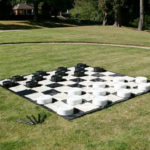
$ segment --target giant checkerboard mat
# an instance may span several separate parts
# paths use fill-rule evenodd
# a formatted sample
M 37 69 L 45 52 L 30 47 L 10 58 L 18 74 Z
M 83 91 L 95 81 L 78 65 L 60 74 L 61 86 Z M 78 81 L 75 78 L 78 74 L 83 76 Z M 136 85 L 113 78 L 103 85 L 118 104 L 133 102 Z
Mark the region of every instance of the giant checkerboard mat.
M 93 112 L 106 108 L 113 105 L 114 104 L 128 100 L 134 97 L 145 93 L 139 93 L 139 91 L 137 87 L 137 84 L 134 77 L 127 76 L 122 74 L 111 72 L 112 71 L 103 70 L 99 72 L 95 72 L 93 67 L 88 67 L 83 68 L 85 69 L 85 75 L 83 76 L 78 77 L 74 75 L 75 67 L 68 67 L 66 73 L 67 75 L 63 76 L 63 80 L 61 82 L 57 82 L 51 81 L 51 77 L 55 75 L 56 71 L 54 71 L 46 72 L 46 75 L 44 75 L 42 80 L 38 82 L 38 86 L 34 87 L 31 88 L 26 86 L 27 82 L 32 80 L 34 74 L 28 75 L 23 76 L 24 79 L 22 81 L 18 81 L 13 85 L 9 87 L 7 87 L 3 85 L 4 81 L 11 81 L 11 77 L 10 79 L 1 80 L 0 83 L 1 86 L 26 99 L 38 105 L 37 100 L 37 98 L 43 95 L 51 95 L 53 98 L 53 102 L 48 104 L 43 105 L 39 105 L 41 106 L 53 112 L 57 113 L 58 106 L 59 107 L 63 107 L 64 105 L 68 105 L 67 102 L 67 94 L 70 89 L 77 87 L 82 89 L 82 94 L 83 102 L 80 104 L 73 106 L 74 110 L 74 114 L 67 116 L 61 116 L 69 120 L 74 119 Z M 92 102 L 93 97 L 92 92 L 92 85 L 98 82 L 105 82 L 107 85 L 106 90 L 107 88 L 107 95 L 109 99 L 109 101 L 107 105 L 103 106 L 104 107 L 94 105 Z M 114 78 L 118 78 L 123 77 L 126 79 L 126 83 L 128 84 L 129 89 L 132 93 L 132 94 L 129 98 L 125 99 L 122 98 L 117 96 L 114 86 L 113 82 Z

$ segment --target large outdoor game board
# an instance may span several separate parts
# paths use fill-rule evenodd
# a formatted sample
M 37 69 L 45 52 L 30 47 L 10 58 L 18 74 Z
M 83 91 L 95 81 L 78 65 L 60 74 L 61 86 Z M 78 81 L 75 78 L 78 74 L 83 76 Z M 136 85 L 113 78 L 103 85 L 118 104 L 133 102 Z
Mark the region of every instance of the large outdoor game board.
M 22 97 L 28 100 L 49 110 L 54 112 L 63 117 L 69 120 L 91 113 L 105 108 L 117 103 L 127 100 L 139 95 L 146 93 L 150 91 L 150 84 L 146 77 L 136 77 L 138 78 L 127 76 L 122 74 L 116 73 L 111 72 L 99 67 L 90 67 L 85 64 L 78 64 L 74 67 L 67 68 L 65 67 L 60 67 L 54 71 L 47 72 L 43 71 L 38 71 L 30 75 L 22 76 L 15 76 L 11 78 L 0 81 L 0 85 L 5 88 Z

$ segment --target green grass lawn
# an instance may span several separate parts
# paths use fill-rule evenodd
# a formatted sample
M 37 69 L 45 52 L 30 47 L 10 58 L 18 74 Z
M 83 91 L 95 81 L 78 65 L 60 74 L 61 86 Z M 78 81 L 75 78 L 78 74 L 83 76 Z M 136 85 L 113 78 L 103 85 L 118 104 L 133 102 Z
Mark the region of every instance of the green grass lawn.
M 63 150 L 150 150 L 150 94 L 143 95 L 126 102 L 115 105 L 107 109 L 93 113 L 71 121 L 67 121 L 53 113 L 31 103 L 0 87 L 0 150 Z M 49 71 L 55 69 L 60 66 L 72 66 L 80 62 L 86 63 L 92 66 L 102 66 L 108 70 L 133 76 L 147 76 L 150 80 L 150 51 L 142 49 L 101 46 L 79 45 L 44 45 L 31 44 L 27 45 L 0 45 L 0 79 L 8 78 L 14 75 L 21 74 L 29 74 L 41 69 Z M 121 39 L 118 42 L 128 43 L 132 39 L 132 43 L 137 44 L 147 45 L 150 38 L 150 34 L 145 32 L 142 33 L 125 28 L 121 29 L 114 29 L 112 32 L 112 27 L 105 28 L 96 26 L 94 27 L 83 27 L 60 29 L 43 29 L 28 31 L 4 33 L 0 33 L 1 39 L 3 42 L 7 42 L 41 40 L 81 40 L 85 39 L 90 41 L 101 40 L 103 34 L 105 38 L 106 36 L 101 29 L 108 30 L 112 33 L 107 32 L 107 39 L 102 39 L 109 42 L 117 42 L 118 35 L 127 39 Z M 31 114 L 37 114 L 39 113 L 43 114 L 46 113 L 48 117 L 44 123 L 40 125 L 34 126 L 25 125 L 17 123 L 16 120 Z M 147 39 L 141 38 L 137 35 L 141 35 Z M 111 37 L 108 35 L 114 35 L 115 40 Z M 126 31 L 132 31 L 126 34 Z M 142 44 L 138 42 L 142 40 Z M 126 35 L 132 35 L 132 37 L 128 36 Z M 96 34 L 96 29 L 98 30 Z
M 21 29 L 20 26 L 23 26 L 22 29 L 30 28 L 31 30 L 20 31 L 12 32 L 0 32 L 0 43 L 6 43 L 13 42 L 11 43 L 20 42 L 40 42 L 61 41 L 66 41 L 87 42 L 96 42 L 107 43 L 126 44 L 141 45 L 146 46 L 150 46 L 150 32 L 145 32 L 147 31 L 140 32 L 135 29 L 131 28 L 121 27 L 123 28 L 116 28 L 112 26 L 102 27 L 104 26 L 85 26 L 71 27 L 67 27 L 72 25 L 68 25 L 65 27 L 56 28 L 52 28 L 58 25 L 55 25 L 51 26 L 48 22 L 47 24 L 49 25 L 41 25 L 37 24 L 29 23 L 25 21 L 20 23 L 21 22 L 14 22 L 0 21 L 0 26 L 6 26 L 5 29 L 10 28 L 14 26 L 19 26 L 18 29 Z

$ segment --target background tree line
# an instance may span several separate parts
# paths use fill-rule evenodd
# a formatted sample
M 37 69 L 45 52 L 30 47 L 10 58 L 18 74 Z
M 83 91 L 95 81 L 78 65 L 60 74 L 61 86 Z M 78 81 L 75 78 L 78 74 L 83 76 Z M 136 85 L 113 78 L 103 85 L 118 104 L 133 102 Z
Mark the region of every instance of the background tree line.
M 71 14 L 73 18 L 78 20 L 82 22 L 86 21 L 90 21 L 103 24 L 104 25 L 113 25 L 119 27 L 123 26 L 121 25 L 127 26 L 138 27 L 139 25 L 139 30 L 142 30 L 143 28 L 148 29 L 150 29 L 150 0 L 110 0 L 75 0 L 74 3 L 74 7 L 71 11 Z
M 122 25 L 126 26 L 139 27 L 139 30 L 146 29 L 150 29 L 150 0 L 110 0 L 59 0 L 0 0 L 0 18 L 3 19 L 7 19 L 11 14 L 12 6 L 18 3 L 22 3 L 26 2 L 33 5 L 34 7 L 34 19 L 37 20 L 38 18 L 38 8 L 40 7 L 42 10 L 42 15 L 45 16 L 49 17 L 53 16 L 57 17 L 58 13 L 66 11 L 68 9 L 70 10 L 69 13 L 70 16 L 69 19 L 74 21 L 74 22 L 82 24 L 85 23 L 94 23 L 106 25 L 113 25 L 119 27 L 123 26 Z

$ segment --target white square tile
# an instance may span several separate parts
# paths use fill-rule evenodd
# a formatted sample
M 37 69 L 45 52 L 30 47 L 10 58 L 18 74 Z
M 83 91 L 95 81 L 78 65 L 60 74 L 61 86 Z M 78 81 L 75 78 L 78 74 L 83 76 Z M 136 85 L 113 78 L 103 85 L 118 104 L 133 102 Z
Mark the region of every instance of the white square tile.
M 11 90 L 14 92 L 17 92 L 22 91 L 28 89 L 30 88 L 28 88 L 23 85 L 18 85 L 20 86 L 17 86 L 9 88 Z
M 44 92 L 45 91 L 50 90 L 52 88 L 45 86 L 39 86 L 41 87 L 36 87 L 31 89 L 34 90 L 40 93 Z
M 99 108 L 99 107 L 94 105 L 91 103 L 85 102 L 87 103 L 84 103 L 80 105 L 77 105 L 74 107 L 84 112 L 87 112 L 92 110 L 95 109 Z
M 45 95 L 41 93 L 34 93 L 32 94 L 24 96 L 26 97 L 33 101 L 37 101 L 37 98 Z
M 57 101 L 57 102 L 49 104 L 46 104 L 45 106 L 50 109 L 56 112 L 58 111 L 56 110 L 60 107 L 63 107 L 65 104 L 66 106 L 66 104 L 60 101 Z
M 63 93 L 67 92 L 73 87 L 65 86 L 61 86 L 63 87 L 59 87 L 55 90 L 61 91 Z
M 114 103 L 114 102 L 118 102 L 119 101 L 123 99 L 117 96 L 116 95 L 110 94 L 108 97 L 108 99 Z
M 64 93 L 60 93 L 55 95 L 52 97 L 59 101 L 66 100 L 68 96 L 66 96 L 68 95 Z

